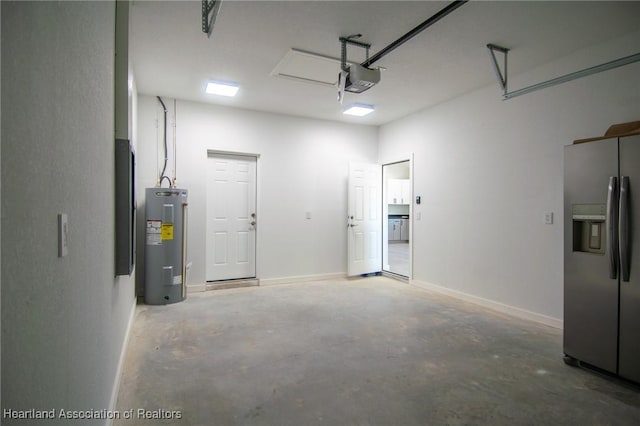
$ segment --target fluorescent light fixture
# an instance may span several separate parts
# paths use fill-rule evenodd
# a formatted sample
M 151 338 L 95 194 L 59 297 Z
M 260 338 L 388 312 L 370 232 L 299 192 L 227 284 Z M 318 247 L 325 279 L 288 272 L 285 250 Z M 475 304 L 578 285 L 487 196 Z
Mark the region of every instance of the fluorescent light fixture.
M 361 104 L 357 103 L 351 105 L 347 107 L 343 113 L 346 115 L 360 116 L 358 117 L 364 116 L 374 111 L 375 107 L 373 105 Z
M 236 95 L 239 89 L 239 85 L 233 82 L 219 81 L 208 81 L 206 88 L 206 93 L 211 94 L 229 97 L 232 97 Z

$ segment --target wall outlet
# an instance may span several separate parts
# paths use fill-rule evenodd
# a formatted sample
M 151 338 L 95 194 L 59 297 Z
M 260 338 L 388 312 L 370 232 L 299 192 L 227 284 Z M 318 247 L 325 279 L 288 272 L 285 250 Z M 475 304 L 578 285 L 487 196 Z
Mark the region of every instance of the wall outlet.
M 68 253 L 68 219 L 67 214 L 62 213 L 58 215 L 58 257 L 65 257 Z
M 550 225 L 553 224 L 553 212 L 544 212 L 544 224 Z

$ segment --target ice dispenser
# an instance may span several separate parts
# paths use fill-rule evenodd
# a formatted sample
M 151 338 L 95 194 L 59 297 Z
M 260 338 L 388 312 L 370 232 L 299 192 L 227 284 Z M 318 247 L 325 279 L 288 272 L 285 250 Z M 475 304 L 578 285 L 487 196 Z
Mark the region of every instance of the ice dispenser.
M 604 255 L 605 251 L 606 235 L 606 204 L 573 204 L 572 209 L 573 235 L 573 251 L 592 253 Z

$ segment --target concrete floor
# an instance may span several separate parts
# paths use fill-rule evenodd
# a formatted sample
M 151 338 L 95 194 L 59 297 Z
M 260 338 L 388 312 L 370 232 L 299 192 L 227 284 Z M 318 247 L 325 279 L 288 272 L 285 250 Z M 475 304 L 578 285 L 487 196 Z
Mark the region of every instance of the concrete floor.
M 117 409 L 179 410 L 181 419 L 165 420 L 119 420 L 114 425 L 511 425 L 640 425 L 640 390 L 636 387 L 563 364 L 561 330 L 513 318 L 383 277 L 370 278 L 215 291 L 190 295 L 185 302 L 167 306 L 138 306 L 125 363 Z

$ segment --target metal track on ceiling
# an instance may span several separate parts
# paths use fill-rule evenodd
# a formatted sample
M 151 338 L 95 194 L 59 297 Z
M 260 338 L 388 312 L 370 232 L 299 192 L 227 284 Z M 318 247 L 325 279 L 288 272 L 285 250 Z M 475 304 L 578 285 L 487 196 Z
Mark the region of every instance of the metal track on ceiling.
M 634 54 L 604 63 L 574 72 L 512 91 L 508 91 L 508 80 L 507 59 L 510 49 L 492 44 L 487 44 L 487 46 L 498 81 L 503 92 L 503 99 L 506 100 L 553 86 L 591 75 L 609 70 L 640 61 L 640 53 Z M 496 53 L 503 55 L 503 68 L 501 68 L 496 57 Z

